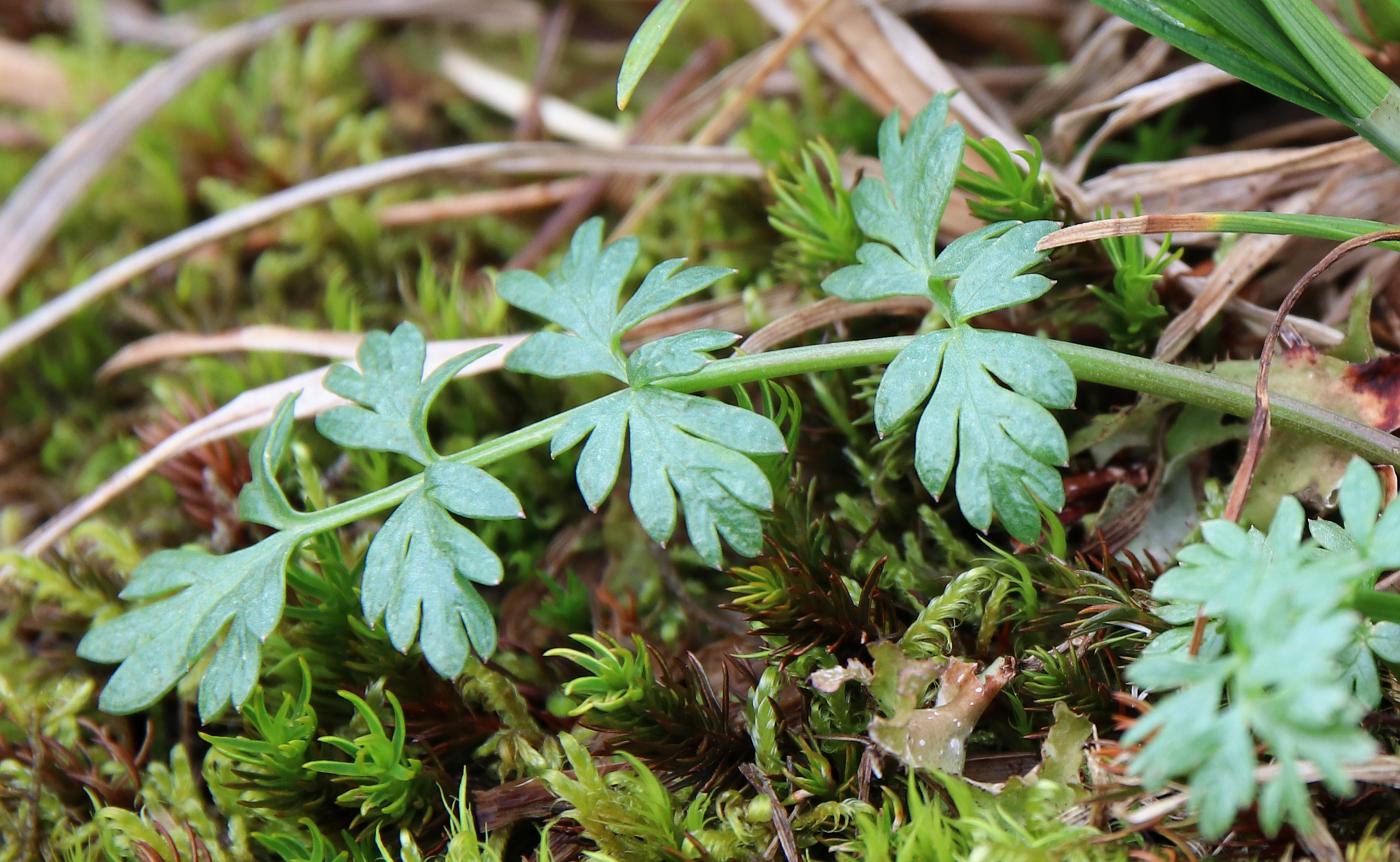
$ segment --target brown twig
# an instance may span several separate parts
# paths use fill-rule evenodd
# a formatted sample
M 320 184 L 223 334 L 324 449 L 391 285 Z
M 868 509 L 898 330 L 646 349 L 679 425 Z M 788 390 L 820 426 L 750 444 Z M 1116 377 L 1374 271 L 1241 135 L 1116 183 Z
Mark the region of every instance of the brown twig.
M 1251 422 L 1245 454 L 1236 473 L 1224 514 L 1227 520 L 1237 521 L 1242 510 L 1260 458 L 1270 433 L 1270 422 L 1268 380 L 1274 349 L 1288 315 L 1303 293 L 1319 276 L 1342 258 L 1354 251 L 1378 242 L 1400 239 L 1400 229 L 1387 229 L 1362 235 L 1341 243 L 1304 274 L 1293 286 L 1280 305 L 1263 343 L 1255 388 L 1256 407 Z
M 540 39 L 539 53 L 531 82 L 529 99 L 525 109 L 516 120 L 514 132 L 515 139 L 520 141 L 537 140 L 541 137 L 542 126 L 539 108 L 541 97 L 545 90 L 551 73 L 556 65 L 574 21 L 576 4 L 573 0 L 564 0 L 553 9 L 547 20 Z

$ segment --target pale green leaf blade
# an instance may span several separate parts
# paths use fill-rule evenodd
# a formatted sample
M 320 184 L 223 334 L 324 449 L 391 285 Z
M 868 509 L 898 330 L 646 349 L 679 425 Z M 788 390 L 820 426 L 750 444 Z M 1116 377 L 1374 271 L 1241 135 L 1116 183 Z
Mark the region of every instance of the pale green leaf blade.
M 596 511 L 615 486 L 620 469 L 628 423 L 628 413 L 625 403 L 620 400 L 615 402 L 618 409 L 608 413 L 598 415 L 579 459 L 576 469 L 576 480 L 585 501 L 592 511 Z
M 1074 396 L 1074 378 L 1065 363 L 1037 339 L 1013 333 L 983 332 L 964 325 L 915 339 L 890 365 L 877 393 L 876 418 L 881 431 L 889 430 L 911 412 L 931 389 L 915 437 L 915 468 L 921 482 L 935 498 L 943 492 L 951 473 L 956 473 L 956 495 L 965 518 L 978 529 L 987 530 L 995 515 L 1020 542 L 1033 543 L 1040 537 L 1040 502 L 1056 511 L 1064 504 L 1063 485 L 1056 468 L 1068 460 L 1068 446 L 1062 429 L 1045 407 L 1068 407 Z
M 561 295 L 560 287 L 527 270 L 509 270 L 499 275 L 496 281 L 496 292 L 510 305 L 555 323 L 568 330 L 576 332 L 584 331 L 587 324 L 585 311 L 576 302 Z
M 1358 544 L 1364 546 L 1368 544 L 1381 510 L 1382 496 L 1381 483 L 1374 470 L 1364 459 L 1354 458 L 1348 466 L 1339 489 L 1338 499 L 1344 525 L 1346 530 Z
M 761 525 L 757 514 L 773 507 L 772 488 L 764 471 L 747 456 L 780 453 L 786 449 L 781 433 L 769 418 L 711 399 L 645 386 L 605 397 L 581 410 L 557 433 L 551 449 L 559 452 L 588 437 L 577 471 L 578 484 L 590 506 L 600 505 L 616 481 L 625 439 L 630 449 L 631 477 L 629 500 L 641 526 L 654 540 L 665 545 L 677 527 L 677 502 L 686 515 L 687 533 L 701 558 L 718 567 L 722 560 L 721 538 L 742 554 L 753 556 L 761 547 Z
M 226 639 L 201 680 L 201 716 L 211 718 L 227 704 L 239 707 L 256 682 L 261 642 L 272 632 L 281 616 L 285 591 L 285 569 L 300 537 L 293 533 L 280 533 L 254 546 L 221 557 L 191 550 L 163 551 L 148 558 L 135 572 L 122 597 L 130 599 L 153 598 L 151 602 L 129 610 L 121 616 L 93 627 L 77 648 L 79 656 L 104 663 L 120 662 L 98 701 L 104 711 L 125 715 L 149 707 L 175 686 L 222 632 Z
M 1027 223 L 1001 223 L 1002 232 L 979 234 L 977 238 L 978 249 L 968 257 L 966 264 L 956 271 L 957 282 L 952 294 L 957 323 L 965 322 L 978 315 L 1025 303 L 1040 297 L 1050 289 L 1051 283 L 1046 277 L 1026 272 L 1043 261 L 1047 254 L 1036 250 L 1036 243 L 1059 226 L 1054 222 L 1039 221 Z M 950 245 L 948 251 L 954 252 L 955 259 L 962 258 L 957 246 L 965 237 Z M 935 264 L 935 273 L 944 278 L 951 267 L 942 270 Z
M 652 63 L 683 12 L 691 0 L 661 0 L 649 14 L 630 42 L 620 69 L 617 82 L 617 108 L 625 111 L 643 75 Z
M 496 290 L 508 303 L 558 324 L 569 333 L 545 338 L 533 337 L 507 359 L 508 368 L 557 376 L 597 372 L 622 375 L 623 359 L 615 331 L 621 290 L 638 254 L 638 242 L 631 237 L 603 246 L 603 219 L 594 217 L 578 227 L 558 271 L 545 280 L 529 272 L 511 271 L 500 275 Z
M 613 336 L 619 336 L 661 311 L 709 287 L 721 279 L 735 273 L 734 269 L 706 266 L 684 268 L 685 259 L 671 259 L 657 264 L 647 275 L 633 296 L 624 304 L 613 325 Z
M 857 250 L 858 263 L 838 269 L 823 280 L 822 287 L 827 294 L 852 302 L 876 300 L 896 296 L 914 296 L 925 297 L 929 295 L 929 279 L 927 274 L 913 266 L 888 246 L 875 243 L 866 243 Z
M 643 411 L 637 411 L 636 415 L 629 415 L 629 437 L 631 472 L 631 486 L 629 490 L 629 502 L 643 529 L 658 543 L 665 545 L 675 530 L 677 518 L 676 498 L 668 472 L 667 447 L 673 443 L 665 433 L 664 426 L 656 422 Z
M 469 645 L 495 644 L 494 621 L 481 614 L 481 600 L 471 583 L 498 584 L 504 572 L 499 559 L 473 532 L 455 520 L 430 492 L 443 490 L 430 484 L 404 500 L 377 534 L 366 557 L 360 600 L 366 620 L 375 625 L 382 619 L 393 646 L 405 652 L 417 641 L 430 665 L 445 678 L 460 673 L 469 655 Z M 458 465 L 439 464 L 434 467 L 450 467 L 446 473 L 439 472 L 433 479 L 463 476 L 450 468 Z M 487 507 L 497 511 L 510 507 L 507 500 L 498 500 Z M 492 495 L 513 495 L 503 487 L 489 489 Z M 468 480 L 481 483 L 480 476 Z
M 939 93 L 912 121 L 907 136 L 900 137 L 898 112 L 892 113 L 881 126 L 879 141 L 879 153 L 884 179 L 867 178 L 858 185 L 851 199 L 858 224 L 867 235 L 891 246 L 914 268 L 925 273 L 930 273 L 934 264 L 936 235 L 960 165 L 965 137 L 960 125 L 947 126 L 948 96 Z
M 1014 391 L 1047 408 L 1066 409 L 1073 407 L 1076 391 L 1076 379 L 1065 361 L 1040 339 L 1022 334 L 987 330 L 970 330 L 965 335 L 966 343 L 989 372 Z M 1067 452 L 1055 456 L 1058 461 L 1067 460 Z
M 594 341 L 585 339 L 572 333 L 540 332 L 529 337 L 507 356 L 505 366 L 507 370 L 555 379 L 591 374 L 605 374 L 625 382 L 626 372 L 623 363 L 612 351 Z
M 440 461 L 429 466 L 424 473 L 424 491 L 433 501 L 452 512 L 463 517 L 488 520 L 521 519 L 525 516 L 518 498 L 505 484 L 480 468 L 458 462 Z
M 927 400 L 940 373 L 943 352 L 948 340 L 949 332 L 942 330 L 919 336 L 900 352 L 890 364 L 881 378 L 875 401 L 874 414 L 877 431 L 882 435 L 888 434 Z
M 781 432 L 768 417 L 719 401 L 650 387 L 639 398 L 639 402 L 649 415 L 665 422 L 693 437 L 713 442 L 725 448 L 753 455 L 780 454 L 787 450 Z
M 1213 748 L 1205 762 L 1196 773 L 1191 801 L 1193 810 L 1199 813 L 1203 830 L 1208 834 L 1221 835 L 1229 828 L 1237 812 L 1251 803 L 1256 789 L 1254 775 L 1257 763 L 1247 721 L 1240 710 L 1226 710 L 1216 730 Z
M 864 178 L 852 193 L 851 204 L 858 224 L 867 237 L 879 242 L 865 244 L 856 252 L 859 263 L 836 271 L 823 282 L 823 289 L 835 296 L 856 302 L 898 295 L 931 296 L 929 281 L 935 265 L 935 245 L 939 226 L 961 164 L 964 136 L 960 125 L 945 126 L 949 99 L 940 93 L 913 119 L 907 136 L 901 137 L 899 113 L 894 111 L 882 124 L 879 136 L 879 151 L 884 178 Z
M 326 388 L 360 406 L 341 406 L 320 414 L 316 421 L 318 431 L 328 439 L 346 448 L 367 449 L 402 453 L 425 465 L 436 457 L 417 431 L 421 424 L 421 417 L 415 414 L 415 395 L 422 384 L 427 342 L 413 324 L 403 323 L 391 333 L 375 332 L 367 333 L 357 353 L 358 370 L 346 364 L 333 367 L 325 378 Z
M 739 339 L 736 334 L 710 329 L 699 329 L 650 342 L 641 346 L 628 357 L 626 378 L 632 386 L 637 387 L 668 378 L 688 375 L 700 370 L 710 361 L 712 352 L 732 346 Z
M 1375 624 L 1370 631 L 1367 642 L 1370 649 L 1374 654 L 1391 665 L 1400 666 L 1400 624 L 1388 621 L 1384 621 Z

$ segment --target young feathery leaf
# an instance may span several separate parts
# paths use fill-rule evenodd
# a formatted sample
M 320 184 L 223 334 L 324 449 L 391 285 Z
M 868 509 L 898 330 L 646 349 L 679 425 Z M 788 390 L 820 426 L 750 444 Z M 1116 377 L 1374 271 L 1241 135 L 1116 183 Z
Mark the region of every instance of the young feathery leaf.
M 1127 672 L 1132 683 L 1167 694 L 1124 737 L 1125 744 L 1146 742 L 1131 766 L 1152 787 L 1179 775 L 1190 777 L 1192 803 L 1208 836 L 1224 833 L 1239 810 L 1258 798 L 1261 824 L 1272 833 L 1285 821 L 1304 831 L 1312 822 L 1308 793 L 1295 765 L 1302 759 L 1316 764 L 1332 791 L 1345 794 L 1352 787 L 1342 767 L 1371 757 L 1376 744 L 1358 724 L 1368 705 L 1378 702 L 1381 694 L 1372 645 L 1381 641 L 1348 605 L 1388 564 L 1387 548 L 1375 557 L 1376 537 L 1400 525 L 1400 514 L 1387 526 L 1394 503 L 1381 515 L 1379 482 L 1370 467 L 1358 459 L 1347 472 L 1340 493 L 1345 528 L 1314 521 L 1311 540 L 1303 540 L 1305 516 L 1300 504 L 1290 496 L 1282 501 L 1267 534 L 1218 520 L 1203 525 L 1203 541 L 1178 553 L 1179 565 L 1156 580 L 1153 597 L 1169 602 L 1160 612 L 1165 619 L 1189 623 L 1200 606 L 1211 619 L 1196 654 L 1190 654 L 1192 624 L 1159 634 Z M 1254 782 L 1256 742 L 1262 743 L 1278 764 L 1279 773 L 1259 789 Z

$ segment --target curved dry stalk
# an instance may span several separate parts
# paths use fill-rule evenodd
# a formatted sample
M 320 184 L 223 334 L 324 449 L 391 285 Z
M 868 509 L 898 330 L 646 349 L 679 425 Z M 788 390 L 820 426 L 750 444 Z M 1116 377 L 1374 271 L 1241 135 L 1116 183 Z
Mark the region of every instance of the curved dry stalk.
M 319 0 L 296 4 L 262 18 L 251 20 L 208 35 L 164 62 L 154 66 L 78 125 L 31 170 L 0 209 L 0 298 L 11 292 L 71 207 L 143 124 L 209 68 L 249 51 L 287 29 L 321 21 L 339 21 L 368 18 L 458 17 L 475 6 L 455 0 Z
M 1274 320 L 1263 342 L 1255 388 L 1256 407 L 1252 417 L 1244 456 L 1237 470 L 1223 515 L 1228 520 L 1237 521 L 1242 510 L 1259 460 L 1270 435 L 1270 421 L 1268 380 L 1275 346 L 1289 313 L 1306 289 L 1323 273 L 1342 258 L 1355 251 L 1379 242 L 1400 239 L 1400 229 L 1389 229 L 1362 235 L 1341 243 L 1308 270 L 1292 287 L 1280 305 Z
M 827 297 L 769 322 L 747 338 L 738 346 L 737 351 L 744 354 L 760 353 L 803 334 L 835 323 L 852 319 L 883 315 L 921 317 L 927 315 L 933 306 L 930 301 L 921 297 L 896 297 L 867 302 L 854 303 L 835 297 Z
M 462 51 L 447 51 L 441 58 L 440 66 L 444 76 L 466 95 L 516 120 L 531 108 L 532 97 L 530 85 L 493 67 Z M 626 142 L 627 132 L 615 123 L 584 110 L 565 100 L 545 95 L 539 97 L 536 107 L 540 122 L 545 130 L 559 137 L 585 144 L 616 146 Z
M 179 332 L 159 333 L 124 346 L 97 370 L 97 380 L 105 380 L 128 370 L 168 359 L 216 353 L 253 351 L 276 352 L 332 358 L 351 358 L 363 337 L 359 332 L 311 331 L 276 325 L 254 325 L 217 333 Z
M 1154 214 L 1097 220 L 1068 226 L 1045 236 L 1036 247 L 1042 251 L 1115 237 L 1202 232 L 1215 233 L 1238 230 L 1247 233 L 1284 233 L 1277 225 L 1265 230 L 1261 225 L 1245 223 L 1255 221 L 1255 216 L 1274 217 L 1274 213 L 1246 213 L 1197 212 L 1174 214 Z M 1340 344 L 1344 339 L 1344 334 L 1332 327 L 1308 318 L 1290 316 L 1287 322 L 1316 345 L 1329 346 Z M 1274 319 L 1275 312 L 1235 296 L 1226 301 L 1224 309 L 1250 322 L 1266 326 Z M 1183 280 L 1183 285 L 1195 294 L 1201 287 L 1193 287 L 1192 280 Z M 1298 235 L 1315 235 L 1299 231 Z
M 210 244 L 315 203 L 428 174 L 470 168 L 508 173 L 609 171 L 614 173 L 661 174 L 673 172 L 761 177 L 761 168 L 745 151 L 727 148 L 633 146 L 603 148 L 551 143 L 482 143 L 445 148 L 401 156 L 333 173 L 281 191 L 223 213 L 171 235 L 112 264 L 0 331 L 0 363 L 96 300 L 158 266 Z

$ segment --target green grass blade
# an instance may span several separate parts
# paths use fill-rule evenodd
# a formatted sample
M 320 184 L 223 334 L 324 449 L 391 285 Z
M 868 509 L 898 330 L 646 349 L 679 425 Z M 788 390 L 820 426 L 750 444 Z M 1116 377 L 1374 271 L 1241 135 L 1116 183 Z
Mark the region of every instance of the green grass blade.
M 1348 111 L 1354 119 L 1366 118 L 1383 100 L 1394 85 L 1379 70 L 1364 58 L 1311 0 L 1260 0 L 1273 14 L 1274 20 L 1307 60 L 1316 74 L 1325 80 L 1337 103 Z
M 626 108 L 642 77 L 653 61 L 681 15 L 691 0 L 662 0 L 646 18 L 629 44 L 619 73 L 617 85 L 617 105 L 620 111 Z
M 1267 42 L 1268 30 L 1263 34 L 1248 33 L 1249 42 L 1237 38 L 1188 0 L 1093 0 L 1101 7 L 1204 62 L 1209 63 L 1257 87 L 1327 117 L 1350 124 L 1355 118 L 1348 116 L 1308 82 L 1289 73 L 1254 45 L 1253 39 L 1262 35 L 1262 41 Z M 1276 44 L 1271 46 L 1275 55 L 1282 49 Z

